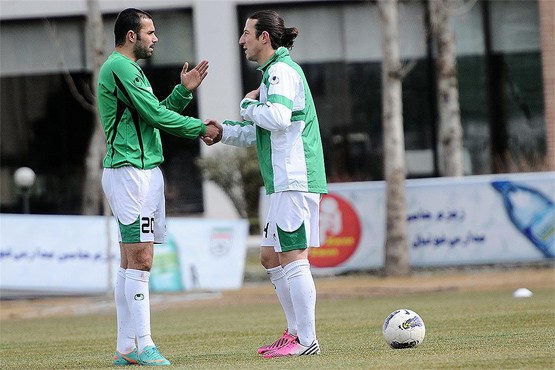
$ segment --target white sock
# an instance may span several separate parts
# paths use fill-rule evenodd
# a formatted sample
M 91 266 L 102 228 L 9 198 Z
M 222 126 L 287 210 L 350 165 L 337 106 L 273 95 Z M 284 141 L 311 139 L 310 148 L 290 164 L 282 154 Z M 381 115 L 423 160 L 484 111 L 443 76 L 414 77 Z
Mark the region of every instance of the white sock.
M 126 269 L 125 294 L 130 312 L 134 322 L 135 331 L 137 339 L 138 351 L 142 352 L 145 346 L 154 346 L 151 336 L 150 315 L 149 286 L 148 284 L 150 272 L 132 269 Z
M 284 312 L 286 317 L 288 332 L 292 335 L 297 335 L 297 326 L 295 313 L 292 302 L 288 283 L 285 272 L 281 266 L 277 266 L 266 270 L 275 289 L 276 294 Z
M 125 283 L 126 279 L 125 276 L 126 270 L 120 267 L 118 270 L 114 290 L 114 295 L 116 307 L 117 319 L 117 339 L 116 350 L 122 354 L 126 354 L 134 350 L 136 346 L 135 341 L 135 337 L 133 323 L 131 315 L 125 295 Z
M 316 338 L 315 321 L 316 290 L 313 278 L 310 269 L 310 265 L 308 259 L 304 259 L 294 261 L 283 267 L 288 280 L 291 298 L 297 320 L 297 335 L 301 344 L 305 346 L 311 345 Z

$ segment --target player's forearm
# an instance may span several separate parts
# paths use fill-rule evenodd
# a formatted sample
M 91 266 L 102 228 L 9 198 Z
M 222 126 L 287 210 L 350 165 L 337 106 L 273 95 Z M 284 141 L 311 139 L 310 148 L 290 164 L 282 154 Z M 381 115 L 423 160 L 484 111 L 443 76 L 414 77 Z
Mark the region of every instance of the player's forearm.
M 178 117 L 170 116 L 172 117 L 160 117 L 163 118 L 151 125 L 172 135 L 189 139 L 195 139 L 205 134 L 206 130 L 206 127 L 202 120 L 193 117 L 183 116 L 171 111 L 166 112 L 173 113 Z
M 164 106 L 168 109 L 178 113 L 181 113 L 187 106 L 193 98 L 192 92 L 188 90 L 180 84 L 175 86 L 171 94 L 167 98 L 159 103 Z
M 222 123 L 223 130 L 221 142 L 225 144 L 240 147 L 245 147 L 254 145 L 256 142 L 256 127 L 250 122 L 244 122 L 231 121 L 227 120 Z
M 286 130 L 291 124 L 291 119 L 292 113 L 290 109 L 278 103 L 274 104 L 270 102 L 263 103 L 251 101 L 247 103 L 245 98 L 241 105 L 241 114 L 242 118 L 253 122 L 260 127 L 270 131 L 277 131 Z

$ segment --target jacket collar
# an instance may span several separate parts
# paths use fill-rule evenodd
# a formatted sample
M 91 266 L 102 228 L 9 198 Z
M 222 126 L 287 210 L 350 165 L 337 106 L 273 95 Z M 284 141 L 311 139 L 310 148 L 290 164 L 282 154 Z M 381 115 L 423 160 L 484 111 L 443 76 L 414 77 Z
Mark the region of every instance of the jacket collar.
M 272 64 L 279 59 L 289 56 L 289 52 L 287 48 L 283 47 L 279 47 L 275 52 L 269 59 L 265 64 L 257 68 L 257 70 L 264 71 Z

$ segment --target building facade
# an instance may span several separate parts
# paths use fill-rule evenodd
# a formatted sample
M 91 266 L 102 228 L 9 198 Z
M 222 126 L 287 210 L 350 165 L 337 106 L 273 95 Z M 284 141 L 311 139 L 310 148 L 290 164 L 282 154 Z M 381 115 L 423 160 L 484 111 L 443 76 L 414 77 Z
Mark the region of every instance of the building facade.
M 245 60 L 238 42 L 246 17 L 256 9 L 271 8 L 281 13 L 288 26 L 298 27 L 299 34 L 291 53 L 305 71 L 319 114 L 329 182 L 383 180 L 383 156 L 381 114 L 381 51 L 378 7 L 373 1 L 309 1 L 167 0 L 149 1 L 99 0 L 104 22 L 104 35 L 106 57 L 113 51 L 113 25 L 118 12 L 127 7 L 140 7 L 153 15 L 159 39 L 154 56 L 142 64 L 158 98 L 164 98 L 178 81 L 179 72 L 185 60 L 194 65 L 203 58 L 210 61 L 209 75 L 184 114 L 217 120 L 238 119 L 239 102 L 246 92 L 258 87 L 260 76 L 255 65 Z M 0 212 L 20 212 L 20 198 L 11 176 L 18 167 L 27 166 L 35 170 L 38 180 L 31 196 L 33 213 L 79 214 L 85 155 L 92 130 L 93 116 L 78 100 L 67 79 L 70 74 L 79 94 L 86 98 L 91 77 L 91 57 L 87 47 L 86 0 L 18 1 L 0 2 L 0 152 Z M 554 146 L 553 20 L 555 16 L 554 2 L 548 1 L 450 1 L 452 19 L 456 40 L 458 77 L 465 164 L 465 174 L 487 174 L 501 171 L 514 172 L 553 170 Z M 435 46 L 430 34 L 426 1 L 399 1 L 400 49 L 403 62 L 414 66 L 403 80 L 403 108 L 408 178 L 441 176 L 441 153 L 437 150 L 438 121 L 434 66 Z M 220 189 L 203 181 L 195 162 L 197 157 L 226 154 L 226 146 L 209 148 L 197 141 L 188 141 L 164 135 L 168 211 L 170 215 L 202 214 L 207 217 L 235 217 L 236 213 Z

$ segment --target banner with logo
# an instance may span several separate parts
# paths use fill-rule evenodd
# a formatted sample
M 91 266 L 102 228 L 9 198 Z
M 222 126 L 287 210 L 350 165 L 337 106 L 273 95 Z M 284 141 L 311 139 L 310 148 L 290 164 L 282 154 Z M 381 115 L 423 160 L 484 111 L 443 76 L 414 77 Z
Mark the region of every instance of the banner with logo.
M 181 277 L 181 282 L 185 290 L 206 289 L 212 290 L 231 289 L 237 289 L 241 287 L 243 281 L 248 231 L 248 222 L 244 220 L 224 220 L 220 221 L 199 219 L 174 218 L 167 221 L 168 231 L 171 237 L 169 241 L 174 243 Z M 174 290 L 170 287 L 154 287 L 160 290 L 169 291 Z M 161 256 L 163 250 L 156 250 L 155 259 Z M 152 275 L 153 281 L 156 282 L 156 270 Z
M 555 172 L 515 174 L 450 178 L 415 179 L 406 181 L 407 241 L 411 266 L 423 267 L 528 262 L 554 258 L 555 248 Z M 320 248 L 311 248 L 309 257 L 314 274 L 333 274 L 349 271 L 383 268 L 384 256 L 386 217 L 386 182 L 360 182 L 356 183 L 329 183 L 329 193 L 322 198 L 320 208 Z M 261 218 L 265 217 L 267 206 L 266 196 L 261 197 Z
M 113 218 L 98 216 L 13 215 L 0 213 L 0 288 L 4 291 L 11 290 L 47 293 L 104 293 L 114 285 L 116 269 L 120 266 L 117 225 Z M 177 218 L 169 217 L 167 221 L 168 242 L 155 245 L 155 252 L 150 281 L 152 292 L 174 291 L 238 289 L 242 285 L 246 252 L 246 239 L 248 235 L 248 223 L 244 220 L 224 220 Z

